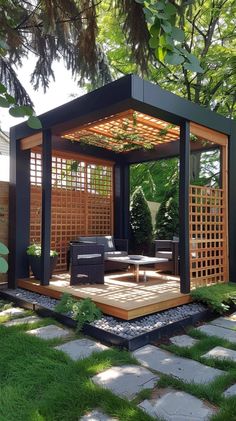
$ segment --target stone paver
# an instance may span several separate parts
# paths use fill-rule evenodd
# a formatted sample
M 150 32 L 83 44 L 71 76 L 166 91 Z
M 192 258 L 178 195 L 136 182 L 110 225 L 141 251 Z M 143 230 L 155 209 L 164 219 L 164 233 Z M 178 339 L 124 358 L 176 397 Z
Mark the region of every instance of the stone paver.
M 215 326 L 211 324 L 207 324 L 196 328 L 200 331 L 205 334 L 209 336 L 215 336 L 229 341 L 233 343 L 236 343 L 236 331 L 235 331 L 218 326 Z
M 208 352 L 206 354 L 202 355 L 202 357 L 209 358 L 216 358 L 222 360 L 227 359 L 236 362 L 236 351 L 219 346 L 216 347 L 212 349 Z
M 35 329 L 26 332 L 29 333 L 27 334 L 33 335 L 46 340 L 62 338 L 67 336 L 71 334 L 70 333 L 68 330 L 62 328 L 55 325 L 49 325 L 47 326 L 46 326 Z
M 220 370 L 204 365 L 196 361 L 181 357 L 179 357 L 167 351 L 161 349 L 152 345 L 147 345 L 137 350 L 133 353 L 134 357 L 143 365 L 149 368 L 165 374 L 173 376 L 178 378 L 186 382 L 191 383 L 200 384 L 204 384 L 208 383 L 212 381 L 217 377 L 225 373 Z
M 121 397 L 126 398 L 130 400 L 134 398 L 137 393 L 144 389 L 149 389 L 154 387 L 156 383 L 159 379 L 159 377 L 148 370 L 142 367 L 135 365 L 124 365 L 126 366 L 113 367 L 103 372 L 96 375 L 92 379 L 94 383 L 110 390 L 115 394 Z
M 225 391 L 223 394 L 226 398 L 233 396 L 235 396 L 236 394 L 236 384 L 235 384 L 231 386 L 226 390 Z
M 16 316 L 16 317 L 20 315 L 23 315 L 25 312 L 25 310 L 21 308 L 16 307 L 13 307 L 9 308 L 0 312 L 0 316 Z
M 23 324 L 31 324 L 43 320 L 39 317 L 35 316 L 28 316 L 26 317 L 20 318 L 11 320 L 4 323 L 5 326 L 13 326 Z
M 171 338 L 170 339 L 171 343 L 179 347 L 185 347 L 189 348 L 195 345 L 195 344 L 199 341 L 187 335 L 177 335 L 179 336 L 175 336 Z
M 74 340 L 66 343 L 59 346 L 55 347 L 55 349 L 60 350 L 64 352 L 70 357 L 74 360 L 79 360 L 88 357 L 94 352 L 100 352 L 109 348 L 106 346 L 89 339 L 77 339 L 79 340 Z
M 80 417 L 80 421 L 117 421 L 117 418 L 112 418 L 103 413 L 102 411 L 98 410 L 94 410 L 88 414 L 84 415 L 81 419 Z
M 236 330 L 236 320 L 230 319 L 232 318 L 224 317 L 219 317 L 211 322 L 210 324 L 217 326 L 219 326 L 227 329 Z
M 180 391 L 171 391 L 160 398 L 151 401 L 147 400 L 144 401 L 139 404 L 139 407 L 155 418 L 159 417 L 160 418 L 166 421 L 205 421 L 209 419 L 215 412 L 211 407 L 207 406 L 204 402 L 197 398 L 187 393 Z

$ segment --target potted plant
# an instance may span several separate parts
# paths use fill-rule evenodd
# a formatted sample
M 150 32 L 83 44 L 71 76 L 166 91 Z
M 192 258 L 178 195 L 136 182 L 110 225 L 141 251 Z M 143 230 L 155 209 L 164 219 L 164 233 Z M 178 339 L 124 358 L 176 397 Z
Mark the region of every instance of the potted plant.
M 41 279 L 41 245 L 39 244 L 31 244 L 27 249 L 27 253 L 29 260 L 29 264 L 31 268 L 33 274 L 36 279 Z M 57 262 L 58 257 L 58 253 L 54 250 L 50 250 L 50 279 L 52 276 L 53 270 L 55 269 Z

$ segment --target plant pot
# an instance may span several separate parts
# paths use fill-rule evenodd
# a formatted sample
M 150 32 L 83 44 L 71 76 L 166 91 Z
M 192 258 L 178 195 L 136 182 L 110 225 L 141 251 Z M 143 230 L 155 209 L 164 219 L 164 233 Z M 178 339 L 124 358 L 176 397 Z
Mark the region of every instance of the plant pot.
M 39 256 L 34 256 L 30 255 L 28 256 L 29 260 L 29 264 L 31 268 L 31 270 L 35 278 L 39 280 L 40 278 L 41 280 L 41 257 Z M 57 254 L 56 256 L 51 256 L 50 259 L 50 279 L 52 276 L 52 274 L 56 266 L 58 258 Z

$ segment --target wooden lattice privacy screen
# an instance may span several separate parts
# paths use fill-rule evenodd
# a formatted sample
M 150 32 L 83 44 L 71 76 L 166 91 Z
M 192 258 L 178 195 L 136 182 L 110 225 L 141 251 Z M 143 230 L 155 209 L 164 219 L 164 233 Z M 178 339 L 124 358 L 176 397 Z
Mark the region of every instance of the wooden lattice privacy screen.
M 195 186 L 190 186 L 190 268 L 192 287 L 202 286 L 226 281 L 227 256 L 226 251 L 226 234 L 225 195 L 223 189 Z
M 75 157 L 72 158 L 53 154 L 52 161 L 52 198 L 51 219 L 51 248 L 59 251 L 59 258 L 57 266 L 57 271 L 65 271 L 67 268 L 67 252 L 69 242 L 83 235 L 107 235 L 113 233 L 113 168 L 112 163 L 102 163 L 90 162 L 86 159 Z M 30 234 L 31 242 L 40 242 L 41 234 L 41 182 L 42 172 L 41 153 L 32 151 L 31 154 L 31 215 Z
M 229 281 L 228 280 L 228 209 L 227 205 L 228 199 L 228 185 L 227 181 L 228 177 L 227 165 L 228 157 L 228 141 L 227 136 L 209 129 L 199 126 L 195 124 L 191 124 L 191 132 L 196 135 L 220 146 L 221 154 L 221 184 L 220 188 L 191 185 L 189 192 L 189 223 L 190 237 L 189 241 L 190 245 L 190 272 L 191 288 Z

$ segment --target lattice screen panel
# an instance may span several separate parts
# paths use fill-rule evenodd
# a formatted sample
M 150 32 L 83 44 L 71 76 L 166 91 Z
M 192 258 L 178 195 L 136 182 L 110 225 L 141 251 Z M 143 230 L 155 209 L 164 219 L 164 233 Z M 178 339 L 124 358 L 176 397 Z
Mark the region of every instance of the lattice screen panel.
M 68 159 L 61 156 L 53 156 L 52 161 L 52 193 L 51 224 L 51 248 L 56 249 L 59 253 L 59 258 L 57 266 L 57 271 L 65 271 L 67 267 L 67 253 L 69 241 L 77 238 L 83 235 L 94 235 L 111 234 L 113 230 L 113 167 L 108 165 L 101 165 Z M 33 152 L 31 154 L 31 241 L 40 242 L 41 220 L 41 154 Z
M 203 286 L 227 281 L 227 243 L 226 222 L 225 199 L 225 194 L 223 189 L 195 186 L 190 186 L 190 219 L 189 223 L 190 233 L 190 266 L 191 288 Z

